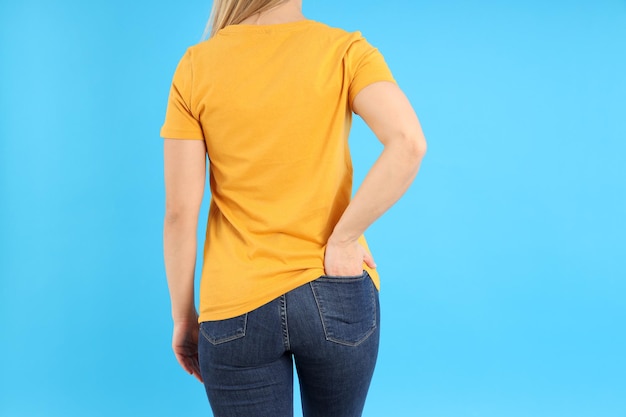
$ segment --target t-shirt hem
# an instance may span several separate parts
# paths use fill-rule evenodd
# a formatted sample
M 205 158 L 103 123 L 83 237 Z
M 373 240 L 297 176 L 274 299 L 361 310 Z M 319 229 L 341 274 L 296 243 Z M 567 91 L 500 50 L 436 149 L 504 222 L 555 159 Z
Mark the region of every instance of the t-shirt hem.
M 198 134 L 198 132 L 182 130 L 170 129 L 163 129 L 160 131 L 160 135 L 162 138 L 175 139 L 201 140 L 205 140 L 202 134 Z
M 362 82 L 357 85 L 354 89 L 353 96 L 350 103 L 350 107 L 352 108 L 353 103 L 355 98 L 356 98 L 360 91 L 361 91 L 366 87 L 377 82 L 381 82 L 386 81 L 391 82 L 397 85 L 397 81 L 392 77 L 376 77 L 378 78 L 373 78 Z
M 201 311 L 197 322 L 222 320 L 237 317 L 250 312 L 272 301 L 283 294 L 314 281 L 324 275 L 322 270 L 313 269 L 310 274 L 299 280 L 292 282 L 290 286 L 278 288 L 262 297 L 231 308 L 226 309 L 222 308 L 217 311 L 211 312 Z M 377 272 L 366 266 L 364 268 L 369 274 L 370 278 L 373 282 L 376 289 L 380 291 L 380 279 Z
M 288 285 L 278 287 L 260 297 L 229 308 L 216 308 L 212 311 L 205 311 L 201 309 L 198 320 L 199 323 L 206 321 L 211 321 L 227 319 L 239 316 L 252 311 L 270 302 L 283 294 L 299 287 L 313 281 L 323 275 L 323 269 L 311 269 L 308 274 L 299 279 L 293 281 Z

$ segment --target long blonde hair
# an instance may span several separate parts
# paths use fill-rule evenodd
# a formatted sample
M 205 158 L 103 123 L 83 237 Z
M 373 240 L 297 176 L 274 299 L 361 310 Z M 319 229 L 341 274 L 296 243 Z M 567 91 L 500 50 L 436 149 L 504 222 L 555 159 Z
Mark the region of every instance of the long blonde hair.
M 229 25 L 237 24 L 257 13 L 266 11 L 286 1 L 287 0 L 214 0 L 210 17 L 207 23 L 203 37 L 205 39 L 212 37 L 221 29 Z

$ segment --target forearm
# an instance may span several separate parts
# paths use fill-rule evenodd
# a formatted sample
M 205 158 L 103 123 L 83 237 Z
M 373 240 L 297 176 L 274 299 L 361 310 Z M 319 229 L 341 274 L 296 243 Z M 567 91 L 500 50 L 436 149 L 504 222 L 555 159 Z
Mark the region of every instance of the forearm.
M 405 142 L 400 141 L 386 146 L 380 156 L 370 170 L 350 203 L 337 223 L 331 236 L 329 242 L 341 245 L 356 241 L 372 223 L 391 207 L 406 191 L 418 172 L 425 152 L 425 146 L 412 144 L 407 146 Z
M 165 266 L 168 285 L 171 302 L 172 316 L 175 322 L 195 320 L 197 316 L 194 298 L 194 280 L 197 245 L 197 216 L 189 215 L 174 216 L 166 215 L 164 222 L 164 230 L 163 237 Z

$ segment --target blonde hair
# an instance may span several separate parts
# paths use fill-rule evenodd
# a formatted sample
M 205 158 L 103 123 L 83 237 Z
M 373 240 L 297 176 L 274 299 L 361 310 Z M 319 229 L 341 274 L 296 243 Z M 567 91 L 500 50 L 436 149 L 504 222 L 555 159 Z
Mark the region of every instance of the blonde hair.
M 287 0 L 214 0 L 210 17 L 207 23 L 203 37 L 205 39 L 212 37 L 221 29 L 229 25 L 238 24 L 252 15 L 268 10 L 286 1 Z

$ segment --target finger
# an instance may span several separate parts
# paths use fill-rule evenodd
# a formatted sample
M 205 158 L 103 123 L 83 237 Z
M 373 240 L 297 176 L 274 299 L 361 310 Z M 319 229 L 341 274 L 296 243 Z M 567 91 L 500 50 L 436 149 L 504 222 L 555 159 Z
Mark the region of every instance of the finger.
M 197 357 L 193 357 L 191 363 L 192 361 L 192 366 L 194 375 L 200 382 L 204 382 L 203 381 L 198 360 L 198 358 Z
M 364 261 L 368 267 L 372 268 L 376 268 L 376 265 L 373 258 L 369 252 L 368 254 L 367 250 L 364 255 Z
M 176 354 L 176 358 L 179 364 L 187 373 L 192 374 L 193 370 L 189 364 L 188 359 L 185 355 Z
M 197 357 L 192 357 L 180 354 L 176 354 L 176 358 L 180 365 L 186 372 L 195 377 L 198 381 L 203 382 Z
M 181 354 L 177 354 L 176 357 L 180 365 L 187 373 L 192 374 L 197 371 L 199 374 L 199 367 L 194 362 L 193 358 L 189 356 Z
M 200 373 L 198 372 L 194 372 L 193 376 L 201 383 L 203 383 L 203 380 Z

